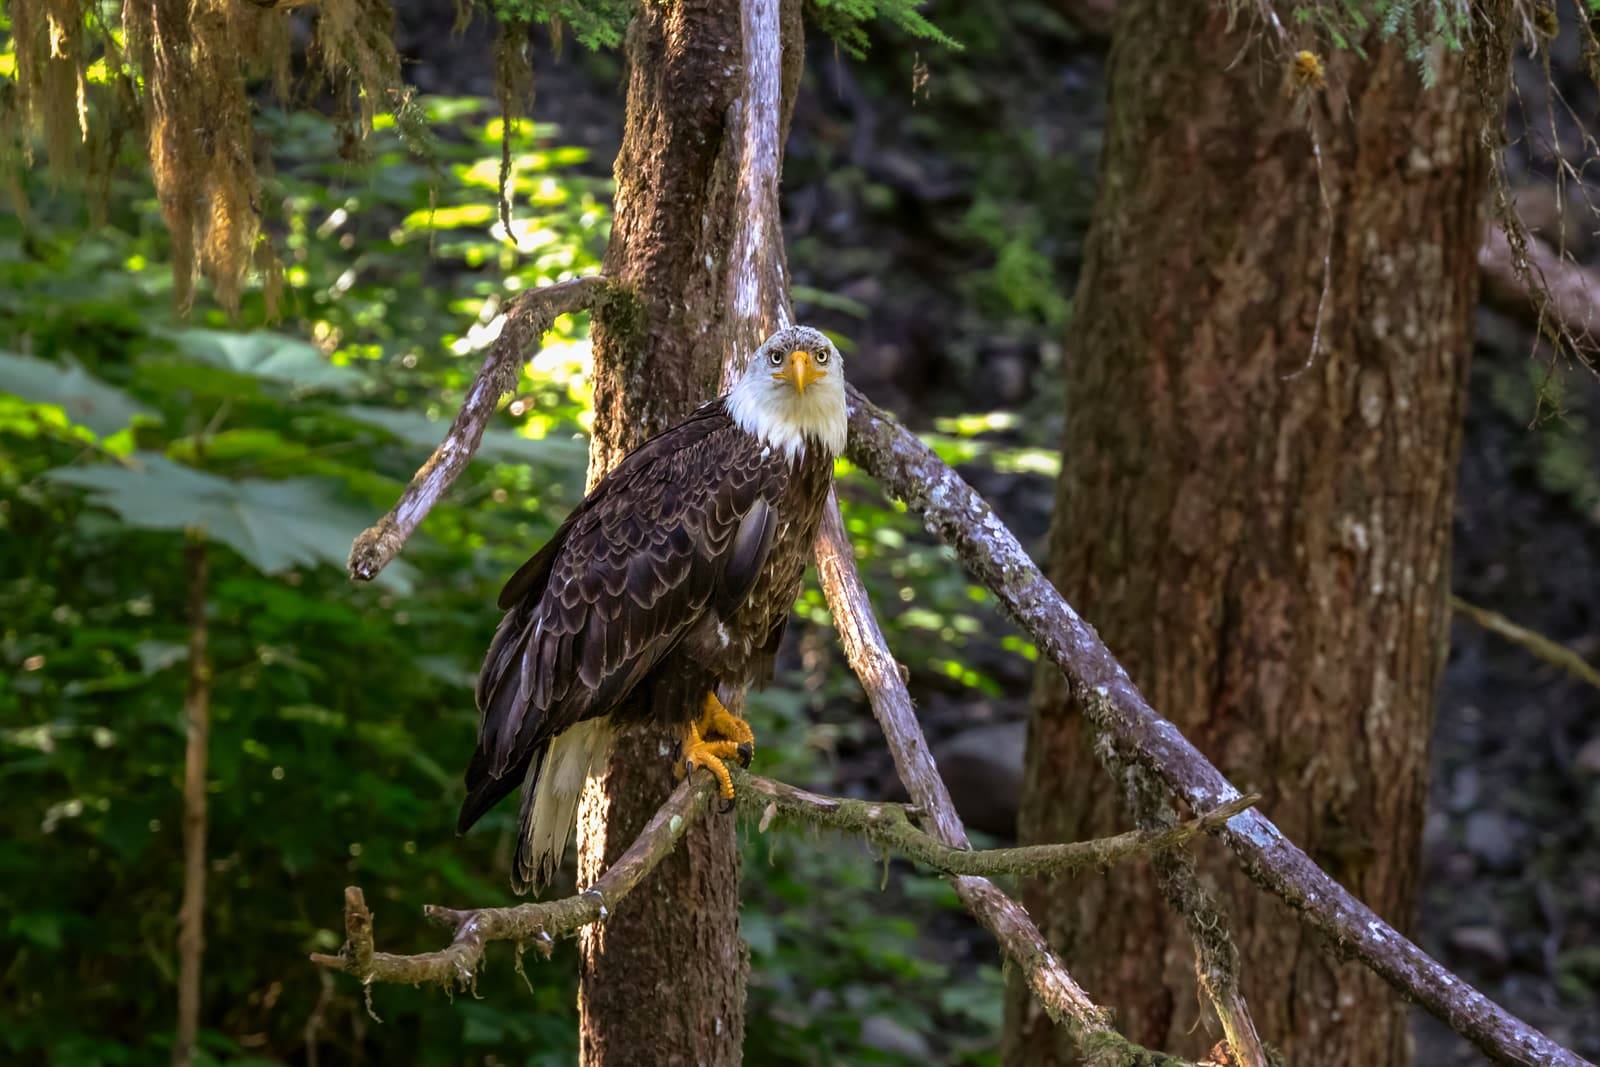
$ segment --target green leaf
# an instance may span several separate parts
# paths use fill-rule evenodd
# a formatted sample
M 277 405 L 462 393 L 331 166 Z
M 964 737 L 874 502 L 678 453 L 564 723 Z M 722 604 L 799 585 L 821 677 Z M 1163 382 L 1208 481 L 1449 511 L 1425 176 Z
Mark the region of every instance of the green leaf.
M 54 405 L 61 408 L 71 421 L 87 427 L 98 435 L 105 436 L 126 427 L 134 417 L 152 413 L 119 390 L 100 381 L 73 362 L 52 362 L 0 351 L 0 390 L 31 402 Z
M 56 470 L 47 475 L 52 480 L 92 491 L 97 503 L 112 510 L 132 526 L 154 529 L 198 529 L 210 538 L 228 545 L 258 569 L 270 573 L 319 564 L 343 566 L 351 541 L 366 527 L 369 516 L 337 499 L 325 482 L 307 478 L 275 480 L 255 479 L 231 480 L 176 464 L 157 453 L 136 453 L 127 467 L 111 464 Z M 390 579 L 390 584 L 410 588 L 403 571 Z
M 277 382 L 305 390 L 351 391 L 364 383 L 364 377 L 354 369 L 330 363 L 318 348 L 301 340 L 268 331 L 244 333 L 193 328 L 167 334 L 185 355 L 227 370 Z

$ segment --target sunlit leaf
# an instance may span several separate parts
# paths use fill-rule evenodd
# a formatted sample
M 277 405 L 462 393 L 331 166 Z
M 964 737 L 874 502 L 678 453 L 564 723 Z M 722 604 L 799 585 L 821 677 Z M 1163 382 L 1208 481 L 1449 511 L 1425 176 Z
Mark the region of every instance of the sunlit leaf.
M 150 414 L 149 410 L 128 397 L 125 393 L 97 379 L 75 363 L 47 361 L 0 351 L 0 390 L 32 402 L 58 406 L 72 420 L 103 436 L 126 427 L 137 416 Z
M 138 453 L 127 466 L 111 464 L 55 470 L 49 474 L 50 479 L 94 492 L 96 501 L 133 526 L 166 530 L 197 529 L 230 547 L 263 572 L 278 573 L 298 566 L 343 565 L 353 538 L 366 527 L 370 516 L 336 498 L 324 482 L 306 478 L 280 480 L 251 479 L 231 480 L 176 464 L 157 453 Z M 391 584 L 410 586 L 404 575 L 393 575 Z M 384 575 L 395 574 L 392 565 Z
M 365 381 L 359 371 L 330 363 L 318 348 L 301 340 L 267 331 L 243 333 L 194 328 L 171 332 L 170 337 L 184 354 L 224 369 L 305 389 L 348 391 L 358 387 Z

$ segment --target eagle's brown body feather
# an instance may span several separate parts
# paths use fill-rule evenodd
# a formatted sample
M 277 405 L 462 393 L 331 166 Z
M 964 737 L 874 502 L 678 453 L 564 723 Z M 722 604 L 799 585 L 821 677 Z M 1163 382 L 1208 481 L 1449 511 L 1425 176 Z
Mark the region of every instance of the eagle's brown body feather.
M 578 723 L 604 716 L 616 729 L 650 721 L 683 726 L 697 711 L 696 698 L 713 689 L 735 690 L 767 680 L 785 620 L 796 598 L 832 475 L 832 458 L 823 448 L 807 448 L 792 459 L 738 426 L 720 398 L 630 454 L 594 488 L 553 537 L 507 584 L 498 602 L 506 612 L 487 655 L 476 689 L 481 726 L 458 825 L 463 831 L 519 784 L 525 784 L 524 825 L 512 880 L 518 890 L 547 882 L 558 864 L 576 798 L 564 795 L 559 838 L 531 835 L 536 782 L 550 745 Z

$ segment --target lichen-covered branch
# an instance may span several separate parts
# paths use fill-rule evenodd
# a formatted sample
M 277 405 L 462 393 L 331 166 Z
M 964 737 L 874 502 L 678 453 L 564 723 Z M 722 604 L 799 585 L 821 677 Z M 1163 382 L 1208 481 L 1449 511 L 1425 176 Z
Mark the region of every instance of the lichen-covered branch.
M 1089 624 L 1079 617 L 1040 571 L 1011 532 L 979 495 L 918 439 L 852 389 L 848 458 L 924 519 L 929 531 L 952 547 L 968 570 L 993 591 L 1003 607 L 1062 671 L 1091 725 L 1107 737 L 1124 759 L 1148 769 L 1195 812 L 1206 812 L 1241 795 L 1171 723 L 1151 707 Z M 1250 809 L 1228 820 L 1220 834 L 1251 878 L 1299 912 L 1303 920 L 1493 1058 L 1509 1063 L 1575 1065 L 1586 1062 L 1488 999 L 1416 946 L 1343 888 L 1259 812 Z
M 1541 634 L 1517 624 L 1502 614 L 1478 606 L 1453 595 L 1450 601 L 1452 611 L 1462 614 L 1479 626 L 1522 648 L 1533 655 L 1593 687 L 1600 689 L 1600 671 L 1576 652 Z
M 346 944 L 337 955 L 312 954 L 314 963 L 353 975 L 364 982 L 435 982 L 470 984 L 489 942 L 508 941 L 548 948 L 555 938 L 602 919 L 679 845 L 687 828 L 707 812 L 714 783 L 708 774 L 680 784 L 624 854 L 590 888 L 565 899 L 506 907 L 457 910 L 429 906 L 427 917 L 456 931 L 450 944 L 440 951 L 399 956 L 375 951 L 372 915 L 358 886 L 345 889 Z M 1149 857 L 1169 853 L 1253 804 L 1257 797 L 1246 797 L 1199 818 L 1154 830 L 1129 832 L 1091 841 L 975 851 L 950 846 L 914 825 L 913 810 L 901 804 L 829 797 L 733 769 L 740 810 L 757 817 L 764 832 L 774 820 L 849 834 L 946 874 L 984 875 L 1062 873 L 1106 867 L 1137 857 Z
M 471 984 L 488 942 L 507 941 L 547 949 L 554 938 L 606 917 L 610 908 L 635 888 L 678 844 L 689 825 L 704 814 L 715 786 L 708 774 L 681 782 L 623 855 L 589 888 L 573 896 L 553 901 L 459 911 L 431 906 L 425 910 L 429 918 L 456 931 L 449 945 L 440 951 L 413 955 L 396 955 L 374 951 L 373 922 L 359 887 L 345 889 L 346 944 L 338 955 L 312 954 L 313 963 L 350 974 L 366 984 L 378 982 Z
M 857 836 L 888 851 L 950 875 L 999 876 L 1049 873 L 1058 874 L 1105 868 L 1136 857 L 1150 857 L 1174 851 L 1199 834 L 1220 826 L 1231 816 L 1253 805 L 1259 798 L 1251 795 L 1199 818 L 1151 830 L 1136 830 L 1090 841 L 977 850 L 951 846 L 914 825 L 913 815 L 922 813 L 901 804 L 824 796 L 776 781 L 734 771 L 740 808 L 759 813 L 764 826 L 771 818 Z
M 1222 1027 L 1230 1062 L 1243 1067 L 1269 1067 L 1269 1061 L 1240 986 L 1240 955 L 1232 937 L 1228 915 L 1209 888 L 1200 881 L 1192 853 L 1167 850 L 1150 858 L 1161 891 L 1169 906 L 1182 918 L 1195 950 L 1197 980 L 1216 1013 Z M 1148 769 L 1122 761 L 1111 744 L 1095 746 L 1108 772 L 1124 785 L 1128 806 L 1137 824 L 1149 834 L 1180 825 L 1163 788 Z
M 830 494 L 817 535 L 816 552 L 819 578 L 849 663 L 861 682 L 890 749 L 900 779 L 935 836 L 946 845 L 964 849 L 967 835 L 928 747 L 898 665 L 889 650 L 857 569 L 836 501 Z M 985 878 L 967 875 L 951 879 L 963 904 L 997 939 L 1003 951 L 1025 976 L 1037 1000 L 1053 1020 L 1073 1034 L 1091 1062 L 1100 1062 L 1094 1055 L 1105 1054 L 1110 1063 L 1177 1063 L 1128 1042 L 1111 1025 L 1109 1017 L 1078 985 L 1023 907 Z
M 377 523 L 356 538 L 347 564 L 352 579 L 371 580 L 394 558 L 424 518 L 470 462 L 500 398 L 514 387 L 523 366 L 532 355 L 557 316 L 593 307 L 608 282 L 604 276 L 592 275 L 524 292 L 510 300 L 500 334 L 493 343 L 443 441 L 413 477 L 393 509 Z

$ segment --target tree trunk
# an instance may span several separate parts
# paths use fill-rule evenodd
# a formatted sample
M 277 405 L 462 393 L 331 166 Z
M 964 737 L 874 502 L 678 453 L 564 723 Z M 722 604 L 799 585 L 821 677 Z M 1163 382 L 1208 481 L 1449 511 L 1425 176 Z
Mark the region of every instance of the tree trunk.
M 758 236 L 773 233 L 774 217 L 751 208 L 776 202 L 765 195 L 763 172 L 751 173 L 751 148 L 778 153 L 792 108 L 801 55 L 798 0 L 747 0 L 772 31 L 759 42 L 775 60 L 781 89 L 764 104 L 752 99 L 740 4 L 733 0 L 684 0 L 640 6 L 626 45 L 630 69 L 625 137 L 616 165 L 615 217 L 604 269 L 614 283 L 595 316 L 595 423 L 591 455 L 591 483 L 632 449 L 719 392 L 724 372 L 747 355 L 750 342 L 775 322 L 781 290 L 758 284 L 756 298 L 739 299 L 744 247 L 762 279 L 782 269 L 782 252 Z M 580 990 L 582 1062 L 586 1065 L 677 1064 L 715 1066 L 740 1062 L 747 958 L 738 928 L 739 860 L 732 816 L 713 816 L 690 830 L 682 846 L 613 915 L 582 932 Z M 619 739 L 603 783 L 591 783 L 579 813 L 579 884 L 589 884 L 628 846 L 671 789 L 675 736 L 643 732 Z M 775 124 L 774 141 L 747 137 L 748 123 L 765 117 Z
M 190 627 L 188 658 L 189 673 L 184 705 L 184 718 L 187 738 L 183 792 L 184 812 L 182 827 L 184 877 L 179 916 L 178 1018 L 172 1056 L 173 1067 L 186 1067 L 193 1062 L 198 1036 L 201 997 L 206 869 L 207 803 L 206 791 L 211 680 L 206 613 L 208 577 L 207 548 L 199 533 L 190 533 L 184 556 Z
M 1317 861 L 1390 922 L 1409 929 L 1417 884 L 1432 702 L 1445 651 L 1452 502 L 1484 216 L 1483 100 L 1498 100 L 1508 51 L 1501 35 L 1481 29 L 1474 55 L 1437 54 L 1439 85 L 1428 91 L 1400 47 L 1371 39 L 1366 60 L 1345 52 L 1328 63 L 1328 91 L 1298 106 L 1264 50 L 1245 36 L 1272 31 L 1245 18 L 1230 30 L 1226 5 L 1119 0 L 1101 181 L 1066 367 L 1067 422 L 1049 567 L 1064 595 L 1094 623 L 1144 692 L 1242 789 L 1264 792 L 1263 810 Z M 1200 871 L 1230 910 L 1243 960 L 1243 987 L 1262 1037 L 1294 1062 L 1363 1065 L 1406 1062 L 1406 1006 L 1361 966 L 1337 963 L 1281 902 L 1257 892 L 1220 849 L 1202 849 Z M 1028 884 L 1024 901 L 1052 941 L 1132 1040 L 1196 1056 L 1220 1036 L 1212 1018 L 1198 1027 L 1193 952 L 1181 922 L 1166 909 L 1148 869 Z M 1043 670 L 1035 706 L 1020 827 L 1024 841 L 1080 840 L 1128 825 L 1121 788 L 1106 778 L 1057 673 Z M 1073 1062 L 1069 1046 L 1012 981 L 1006 1062 L 1017 1067 Z M 1316 354 L 1312 356 L 1327 248 L 1332 266 Z M 1326 208 L 1306 116 L 1320 132 Z

